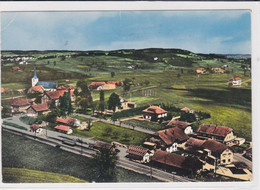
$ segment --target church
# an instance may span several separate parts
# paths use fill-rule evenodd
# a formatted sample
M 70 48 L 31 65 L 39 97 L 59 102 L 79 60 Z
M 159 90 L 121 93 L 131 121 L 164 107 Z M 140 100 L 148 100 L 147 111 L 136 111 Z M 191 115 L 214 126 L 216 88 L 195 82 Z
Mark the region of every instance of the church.
M 37 86 L 41 86 L 43 87 L 45 91 L 49 92 L 52 91 L 56 91 L 58 84 L 55 82 L 49 82 L 43 81 L 39 81 L 39 77 L 38 79 L 36 72 L 36 68 L 34 68 L 34 75 L 32 79 L 32 87 Z

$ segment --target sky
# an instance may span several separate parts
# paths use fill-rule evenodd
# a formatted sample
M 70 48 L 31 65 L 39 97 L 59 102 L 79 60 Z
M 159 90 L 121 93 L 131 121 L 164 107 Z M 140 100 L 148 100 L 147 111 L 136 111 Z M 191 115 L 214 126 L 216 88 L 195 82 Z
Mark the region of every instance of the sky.
M 176 48 L 185 49 L 197 53 L 243 54 L 251 54 L 251 19 L 250 12 L 245 10 L 229 10 L 227 11 L 136 11 L 78 12 L 8 12 L 1 14 L 1 46 L 2 50 L 105 50 L 128 49 L 157 48 Z

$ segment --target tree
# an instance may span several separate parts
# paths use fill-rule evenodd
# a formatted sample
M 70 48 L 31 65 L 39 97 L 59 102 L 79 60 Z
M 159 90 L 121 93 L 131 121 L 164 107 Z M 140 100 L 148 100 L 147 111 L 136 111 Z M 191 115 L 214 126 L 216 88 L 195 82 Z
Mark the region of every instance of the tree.
M 60 56 L 60 60 L 63 61 L 67 58 L 64 56 Z
M 61 111 L 61 115 L 64 115 L 72 113 L 72 108 L 70 94 L 70 89 L 69 92 L 65 92 L 63 95 L 63 96 L 60 97 L 59 100 L 60 105 L 59 106 Z
M 115 76 L 115 72 L 111 72 L 111 78 L 113 78 Z
M 78 81 L 76 85 L 77 87 L 81 89 L 81 92 L 79 92 L 79 96 L 82 97 L 87 98 L 90 104 L 91 105 L 93 101 L 91 94 L 91 92 L 89 90 L 88 86 L 88 82 L 86 81 Z
M 131 86 L 132 81 L 130 79 L 126 78 L 125 79 L 123 82 L 124 86 L 124 91 L 129 91 Z
M 116 181 L 116 175 L 115 170 L 117 157 L 116 152 L 106 149 L 101 149 L 95 156 L 93 160 L 94 160 L 94 162 L 95 168 L 94 173 L 96 177 L 96 181 L 99 182 L 111 182 Z
M 178 73 L 177 76 L 178 79 L 182 76 Z
M 92 119 L 90 118 L 88 119 L 87 120 L 87 130 L 89 131 L 92 126 Z
M 108 103 L 108 109 L 113 110 L 114 113 L 116 108 L 117 107 L 121 107 L 121 103 L 120 100 L 119 95 L 115 94 L 117 93 L 112 93 L 109 98 Z
M 105 104 L 104 103 L 104 98 L 105 100 L 104 96 L 104 92 L 102 89 L 100 92 L 100 97 L 99 110 L 104 111 Z
M 54 66 L 56 66 L 56 61 L 53 62 Z
M 145 80 L 144 83 L 147 87 L 148 86 L 150 82 L 147 80 Z

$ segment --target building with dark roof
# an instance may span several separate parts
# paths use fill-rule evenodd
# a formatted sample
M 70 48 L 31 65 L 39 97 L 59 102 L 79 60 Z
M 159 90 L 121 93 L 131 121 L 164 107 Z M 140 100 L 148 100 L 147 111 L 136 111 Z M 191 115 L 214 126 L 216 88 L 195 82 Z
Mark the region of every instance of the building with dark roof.
M 150 161 L 150 157 L 149 153 L 150 153 L 149 149 L 141 147 L 130 145 L 127 151 L 129 158 L 135 160 L 140 160 L 142 162 L 146 163 Z
M 231 148 L 224 144 L 214 140 L 203 140 L 192 138 L 191 138 L 186 142 L 185 146 L 189 151 L 196 152 L 201 152 L 200 158 L 208 162 L 213 165 L 216 162 L 221 165 L 231 164 L 233 161 L 233 151 Z
M 185 173 L 189 174 L 191 173 L 195 173 L 197 170 L 202 169 L 202 162 L 200 161 L 195 157 L 190 157 L 182 156 L 177 154 L 171 153 L 169 153 L 165 151 L 160 150 L 156 150 L 152 158 L 153 165 L 154 163 L 162 168 L 164 168 L 169 171 L 175 171 L 179 173 Z
M 18 113 L 23 112 L 25 113 L 27 108 L 30 107 L 30 104 L 31 106 L 33 101 L 31 99 L 23 98 L 11 98 L 13 99 L 9 99 L 7 102 L 12 106 L 10 107 L 12 112 L 14 113 Z
M 233 132 L 233 129 L 230 128 L 225 126 L 221 126 L 205 124 L 201 124 L 203 125 L 200 125 L 197 131 L 197 133 L 200 137 L 209 138 L 210 138 L 214 140 L 218 141 L 227 145 L 232 146 L 235 142 L 236 137 Z
M 50 112 L 49 107 L 50 109 L 50 105 L 46 103 L 42 103 L 44 104 L 36 104 L 32 105 L 28 108 L 27 109 L 27 116 L 36 117 L 39 115 L 46 114 Z
M 159 148 L 168 152 L 172 152 L 177 151 L 178 144 L 184 143 L 189 137 L 183 132 L 183 130 L 177 127 L 172 127 L 174 128 L 170 128 L 163 130 L 159 131 L 153 134 L 151 138 L 147 139 L 147 141 L 152 142 L 157 144 L 157 148 Z
M 187 122 L 180 121 L 174 120 L 172 121 L 170 121 L 167 125 L 167 127 L 177 127 L 181 129 L 182 129 L 185 134 L 192 134 L 193 132 L 193 130 L 191 126 L 189 126 Z
M 105 149 L 111 151 L 115 151 L 115 145 L 113 144 L 101 142 L 97 141 L 97 143 L 96 141 L 93 147 L 95 149 L 101 151 L 103 149 Z

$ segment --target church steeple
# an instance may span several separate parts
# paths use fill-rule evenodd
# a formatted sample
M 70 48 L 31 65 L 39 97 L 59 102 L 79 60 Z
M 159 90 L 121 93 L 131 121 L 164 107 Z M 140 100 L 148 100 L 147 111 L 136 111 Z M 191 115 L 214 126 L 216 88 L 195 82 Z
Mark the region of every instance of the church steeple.
M 34 66 L 34 74 L 33 78 L 37 78 L 36 79 L 38 78 L 36 74 L 36 68 Z
M 39 80 L 36 74 L 36 69 L 34 66 L 34 75 L 32 79 L 32 86 L 35 86 L 39 81 Z

